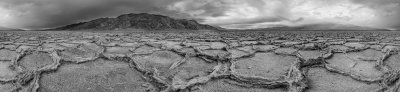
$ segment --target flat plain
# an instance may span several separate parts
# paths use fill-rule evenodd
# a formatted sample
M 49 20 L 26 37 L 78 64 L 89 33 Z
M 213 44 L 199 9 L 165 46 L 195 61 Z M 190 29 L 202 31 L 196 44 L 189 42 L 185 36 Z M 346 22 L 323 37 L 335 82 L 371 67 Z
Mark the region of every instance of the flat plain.
M 95 32 L 89 31 L 85 32 L 69 31 L 2 31 L 0 35 L 0 92 L 399 92 L 400 82 L 400 32 L 384 31 L 345 31 L 341 32 L 325 31 L 272 31 L 268 32 L 256 31 L 232 32 L 149 32 Z

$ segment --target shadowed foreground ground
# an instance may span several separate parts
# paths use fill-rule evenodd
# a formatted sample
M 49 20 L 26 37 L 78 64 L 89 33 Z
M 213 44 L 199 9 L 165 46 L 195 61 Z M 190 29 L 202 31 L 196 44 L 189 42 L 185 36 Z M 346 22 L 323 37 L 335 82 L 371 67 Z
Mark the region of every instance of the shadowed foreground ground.
M 400 74 L 400 32 L 304 32 L 287 31 L 283 32 L 149 32 L 118 32 L 110 33 L 104 32 L 100 33 L 88 32 L 0 32 L 0 92 L 161 92 L 287 92 L 398 92 L 400 84 L 399 80 Z

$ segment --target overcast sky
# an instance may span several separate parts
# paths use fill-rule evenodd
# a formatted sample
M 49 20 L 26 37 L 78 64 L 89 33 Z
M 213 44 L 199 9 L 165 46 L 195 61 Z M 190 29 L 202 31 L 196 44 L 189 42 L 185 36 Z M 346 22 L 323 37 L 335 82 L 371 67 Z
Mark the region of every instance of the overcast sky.
M 180 18 L 196 19 L 201 23 L 224 27 L 225 28 L 261 28 L 279 26 L 294 26 L 307 24 L 326 23 L 333 23 L 348 24 L 371 27 L 393 29 L 400 29 L 400 0 L 0 0 L 0 26 L 28 29 L 36 29 L 56 27 L 73 23 L 80 22 L 102 17 L 115 17 L 122 14 L 131 13 L 147 13 L 160 14 Z

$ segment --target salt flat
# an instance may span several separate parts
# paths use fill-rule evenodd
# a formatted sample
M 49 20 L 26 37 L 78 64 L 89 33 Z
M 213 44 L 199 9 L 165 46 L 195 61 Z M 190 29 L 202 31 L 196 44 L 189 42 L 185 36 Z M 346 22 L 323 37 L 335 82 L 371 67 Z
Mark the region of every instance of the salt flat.
M 175 31 L 165 32 L 161 31 L 137 32 L 120 31 L 110 32 L 87 31 L 83 32 L 73 31 L 1 31 L 0 35 L 0 92 L 222 92 L 242 92 L 246 91 L 257 92 L 399 92 L 400 82 L 400 73 L 399 69 L 400 61 L 399 55 L 400 47 L 400 32 L 382 31 L 342 31 L 338 32 L 328 31 L 274 31 L 264 32 L 260 31 L 228 32 L 195 32 Z

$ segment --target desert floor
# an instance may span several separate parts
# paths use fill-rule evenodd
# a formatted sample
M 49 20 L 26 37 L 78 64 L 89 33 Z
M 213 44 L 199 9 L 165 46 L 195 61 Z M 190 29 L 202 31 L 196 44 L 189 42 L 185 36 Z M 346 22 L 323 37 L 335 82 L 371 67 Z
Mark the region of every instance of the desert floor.
M 149 32 L 105 32 L 30 31 L 26 32 L 0 32 L 0 92 L 293 92 L 399 92 L 400 82 L 400 32 L 380 32 L 366 31 L 338 32 L 288 31 L 280 32 L 276 31 L 270 32 Z

